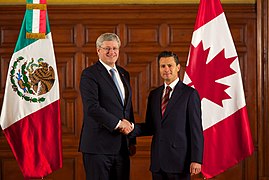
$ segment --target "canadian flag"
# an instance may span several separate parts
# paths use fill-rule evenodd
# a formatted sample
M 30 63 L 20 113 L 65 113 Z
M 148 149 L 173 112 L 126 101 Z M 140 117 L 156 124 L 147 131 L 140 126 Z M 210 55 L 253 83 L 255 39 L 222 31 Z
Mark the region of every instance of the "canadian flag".
M 16 46 L 10 61 L 6 82 L 4 98 L 1 111 L 0 124 L 4 134 L 18 163 L 23 175 L 25 179 L 36 178 L 42 178 L 56 170 L 62 167 L 62 153 L 60 107 L 59 83 L 51 33 L 48 21 L 48 17 L 46 13 L 44 18 L 44 12 L 39 12 L 46 10 L 46 4 L 27 4 L 27 8 Z M 33 26 L 41 24 L 46 24 L 46 31 L 43 37 L 43 33 L 39 31 L 27 31 L 27 27 L 34 17 L 39 19 L 34 21 L 38 23 L 30 23 Z M 26 36 L 33 38 L 29 40 Z M 32 3 L 32 0 L 26 2 Z
M 204 134 L 204 150 L 202 170 L 202 174 L 207 178 L 211 178 L 219 174 L 238 163 L 245 158 L 253 153 L 254 149 L 249 123 L 241 75 L 238 57 L 225 15 L 221 5 L 220 0 L 201 0 L 190 47 L 188 60 L 183 82 L 195 88 L 199 93 L 201 99 L 202 111 L 202 119 Z

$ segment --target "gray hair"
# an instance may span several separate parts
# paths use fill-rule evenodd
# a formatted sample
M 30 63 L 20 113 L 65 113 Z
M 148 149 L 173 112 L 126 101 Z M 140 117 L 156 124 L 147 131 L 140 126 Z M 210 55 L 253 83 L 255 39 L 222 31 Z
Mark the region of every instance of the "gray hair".
M 119 37 L 114 33 L 106 33 L 102 34 L 97 38 L 96 43 L 96 47 L 99 48 L 101 47 L 104 41 L 117 41 L 119 47 L 121 46 L 121 42 Z

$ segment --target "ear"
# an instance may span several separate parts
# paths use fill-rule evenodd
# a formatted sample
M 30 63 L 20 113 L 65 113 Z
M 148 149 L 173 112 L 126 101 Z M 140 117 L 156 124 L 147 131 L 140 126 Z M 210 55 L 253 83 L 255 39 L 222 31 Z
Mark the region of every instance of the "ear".
M 179 63 L 177 66 L 178 70 L 179 73 L 181 67 Z
M 97 53 L 99 56 L 100 52 L 100 48 L 96 48 Z

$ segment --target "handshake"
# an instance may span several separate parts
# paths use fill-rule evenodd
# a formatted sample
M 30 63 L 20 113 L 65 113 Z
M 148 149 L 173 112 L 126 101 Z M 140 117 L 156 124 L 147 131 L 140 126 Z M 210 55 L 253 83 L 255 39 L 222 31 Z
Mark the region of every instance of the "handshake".
M 134 127 L 134 124 L 133 124 L 127 120 L 126 119 L 122 119 L 118 127 L 119 131 L 124 134 L 127 135 L 132 131 L 133 131 Z

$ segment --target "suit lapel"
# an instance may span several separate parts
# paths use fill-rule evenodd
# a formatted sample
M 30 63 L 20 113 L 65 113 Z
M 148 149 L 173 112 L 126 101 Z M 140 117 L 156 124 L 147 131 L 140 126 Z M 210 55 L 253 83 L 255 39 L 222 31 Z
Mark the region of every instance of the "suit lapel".
M 160 110 L 158 111 L 160 119 L 162 120 L 163 119 L 162 114 L 161 108 L 162 98 L 165 85 L 164 87 L 164 85 L 160 87 L 157 92 L 157 96 L 155 97 L 158 97 L 157 100 L 156 104 L 157 108 L 156 109 Z

